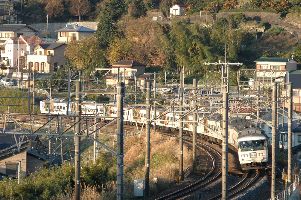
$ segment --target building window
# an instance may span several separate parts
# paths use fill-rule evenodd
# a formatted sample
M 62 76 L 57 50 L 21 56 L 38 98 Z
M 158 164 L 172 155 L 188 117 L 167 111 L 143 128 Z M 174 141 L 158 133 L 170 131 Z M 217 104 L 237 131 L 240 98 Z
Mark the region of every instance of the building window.
M 41 65 L 41 72 L 44 72 L 45 68 L 45 62 L 42 62 Z
M 293 96 L 299 96 L 299 90 L 293 90 Z
M 29 65 L 29 69 L 32 70 L 33 66 L 33 62 L 29 62 L 28 65 Z
M 261 69 L 264 70 L 269 70 L 270 69 L 269 65 L 261 65 Z
M 281 69 L 280 66 L 272 66 L 272 69 L 275 70 L 280 70 Z
M 66 32 L 60 32 L 60 37 L 65 37 L 66 36 Z
M 43 55 L 42 51 L 39 51 L 39 55 Z
M 18 164 L 19 163 L 6 163 L 6 175 L 10 177 L 15 177 L 17 176 Z
M 37 71 L 38 73 L 39 69 L 39 63 L 37 62 L 35 62 L 35 71 Z
M 75 41 L 76 39 L 76 33 L 72 33 L 72 39 L 70 40 Z

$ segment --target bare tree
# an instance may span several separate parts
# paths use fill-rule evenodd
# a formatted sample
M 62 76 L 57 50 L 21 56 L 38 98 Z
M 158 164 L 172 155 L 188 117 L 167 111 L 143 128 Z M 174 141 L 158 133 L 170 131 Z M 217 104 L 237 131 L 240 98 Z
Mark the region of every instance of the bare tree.
M 63 13 L 64 9 L 63 0 L 45 0 L 45 10 L 50 18 L 53 17 L 61 16 Z
M 77 16 L 78 16 L 78 20 L 81 21 L 81 17 L 89 12 L 91 8 L 89 0 L 70 0 L 70 5 L 69 10 L 72 15 Z

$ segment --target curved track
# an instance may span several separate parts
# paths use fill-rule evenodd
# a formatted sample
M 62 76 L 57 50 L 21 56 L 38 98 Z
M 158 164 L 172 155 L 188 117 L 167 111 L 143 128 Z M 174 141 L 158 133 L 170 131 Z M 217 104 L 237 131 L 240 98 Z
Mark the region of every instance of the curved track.
M 258 181 L 261 176 L 260 177 L 260 173 L 256 171 L 257 172 L 250 172 L 244 175 L 241 180 L 234 185 L 231 186 L 228 190 L 228 194 L 227 198 L 229 198 L 230 199 L 235 197 L 244 192 L 250 187 Z M 219 194 L 209 199 L 210 200 L 216 200 L 221 199 L 222 195 L 223 194 Z
M 163 200 L 173 199 L 184 198 L 188 196 L 202 188 L 203 188 L 216 180 L 221 177 L 221 156 L 220 152 L 215 149 L 204 143 L 200 143 L 196 145 L 197 148 L 202 150 L 210 157 L 212 165 L 208 173 L 204 176 L 198 180 L 188 185 L 183 188 L 177 190 L 156 199 L 159 200 Z M 186 138 L 185 137 L 184 142 L 191 145 L 192 144 L 191 140 L 190 140 Z M 166 135 L 175 137 L 173 136 L 175 135 L 170 134 L 166 134 Z

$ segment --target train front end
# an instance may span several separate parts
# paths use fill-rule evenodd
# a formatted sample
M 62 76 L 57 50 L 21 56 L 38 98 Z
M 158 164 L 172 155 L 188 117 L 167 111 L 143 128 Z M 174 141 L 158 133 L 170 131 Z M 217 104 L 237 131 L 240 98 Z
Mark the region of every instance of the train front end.
M 268 157 L 268 145 L 267 140 L 265 136 L 248 136 L 244 137 L 238 138 L 238 152 L 239 160 L 242 170 L 244 171 L 252 169 L 260 169 L 265 168 L 267 167 Z

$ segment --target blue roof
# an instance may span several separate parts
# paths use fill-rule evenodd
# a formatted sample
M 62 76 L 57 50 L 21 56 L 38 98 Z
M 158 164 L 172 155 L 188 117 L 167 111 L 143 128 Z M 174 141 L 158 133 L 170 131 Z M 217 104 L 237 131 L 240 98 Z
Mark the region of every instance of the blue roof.
M 92 33 L 96 32 L 96 31 L 87 27 L 81 26 L 76 25 L 78 24 L 67 24 L 66 27 L 63 28 L 56 31 L 57 32 L 88 32 Z

